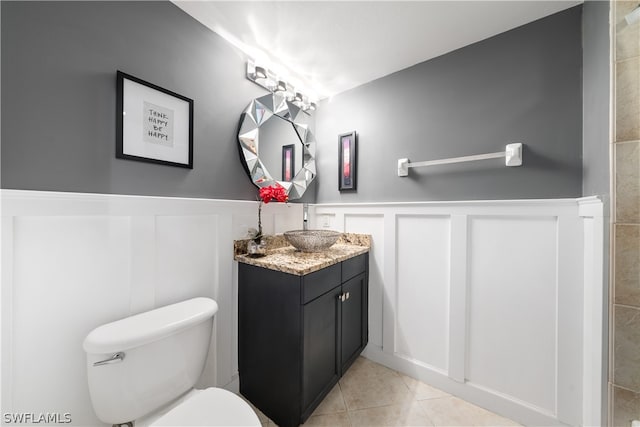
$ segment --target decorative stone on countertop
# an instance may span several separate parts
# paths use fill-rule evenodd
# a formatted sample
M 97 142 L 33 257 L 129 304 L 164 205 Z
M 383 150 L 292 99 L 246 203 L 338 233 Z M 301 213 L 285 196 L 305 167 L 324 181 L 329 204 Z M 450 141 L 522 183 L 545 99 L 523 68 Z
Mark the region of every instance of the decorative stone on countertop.
M 296 275 L 305 275 L 369 251 L 370 247 L 370 235 L 344 233 L 338 241 L 326 251 L 311 253 L 302 252 L 289 245 L 282 235 L 272 236 L 267 236 L 267 255 L 260 258 L 252 258 L 246 254 L 246 240 L 234 241 L 234 259 L 239 262 Z
M 267 251 L 289 246 L 289 244 L 284 237 L 284 235 L 272 235 L 268 236 L 264 236 L 262 240 L 266 240 L 267 246 Z M 247 242 L 252 239 L 244 239 L 240 240 L 234 240 L 234 256 L 247 254 Z

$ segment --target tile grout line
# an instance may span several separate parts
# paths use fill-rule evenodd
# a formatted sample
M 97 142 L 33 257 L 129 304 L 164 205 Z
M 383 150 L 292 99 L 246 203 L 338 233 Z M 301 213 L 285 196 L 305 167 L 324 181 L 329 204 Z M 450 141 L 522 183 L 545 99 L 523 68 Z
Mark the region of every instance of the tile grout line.
M 347 416 L 347 420 L 349 421 L 349 426 L 353 426 L 353 422 L 351 416 L 350 411 L 348 407 L 342 391 L 342 387 L 339 379 L 337 384 L 339 389 L 341 398 L 344 405 Z
M 640 391 L 635 391 L 625 386 L 621 386 L 621 385 L 614 383 L 616 382 L 611 382 L 612 387 L 620 389 L 626 391 L 636 394 L 640 394 Z

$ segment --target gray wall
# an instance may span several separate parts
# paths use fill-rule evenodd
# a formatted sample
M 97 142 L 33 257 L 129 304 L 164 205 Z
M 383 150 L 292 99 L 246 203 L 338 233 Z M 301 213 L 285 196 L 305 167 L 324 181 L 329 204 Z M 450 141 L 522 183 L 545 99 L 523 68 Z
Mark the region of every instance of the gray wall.
M 585 1 L 583 8 L 583 134 L 583 195 L 609 195 L 609 158 L 610 136 L 609 126 L 610 116 L 610 48 L 609 25 L 609 1 Z
M 240 114 L 250 100 L 266 92 L 244 78 L 245 56 L 169 2 L 2 2 L 1 7 L 2 79 L 1 188 L 256 200 L 256 191 L 239 165 L 235 133 Z M 316 116 L 319 178 L 302 200 L 311 202 L 476 199 L 563 197 L 608 193 L 608 104 L 608 2 L 585 2 L 582 35 L 580 6 L 358 87 L 321 104 Z M 194 170 L 115 159 L 115 73 L 118 69 L 195 99 Z M 409 179 L 396 177 L 396 160 L 404 156 L 416 161 L 497 151 L 512 140 L 526 144 L 523 168 L 506 168 L 497 160 L 411 171 Z M 337 135 L 354 129 L 360 133 L 358 193 L 337 192 Z M 581 83 L 581 63 L 584 67 L 584 94 Z M 579 50 L 583 36 L 584 62 Z M 580 157 L 584 151 L 584 170 Z
M 316 119 L 318 145 L 318 169 L 317 202 L 341 202 L 442 200 L 545 198 L 576 197 L 582 195 L 582 102 L 581 5 L 382 78 L 338 95 L 321 104 Z M 417 161 L 501 151 L 511 141 L 525 144 L 523 167 L 506 168 L 500 159 L 412 170 L 407 178 L 396 177 L 397 159 L 404 157 Z M 358 193 L 339 193 L 337 189 L 337 135 L 354 129 L 359 133 Z
M 240 166 L 236 145 L 236 133 L 240 114 L 252 98 L 265 94 L 264 90 L 245 79 L 245 57 L 224 40 L 169 2 L 2 2 L 1 24 L 2 74 L 2 133 L 1 188 L 256 200 L 257 192 Z M 142 79 L 194 99 L 194 170 L 115 159 L 115 120 L 116 70 L 121 70 Z

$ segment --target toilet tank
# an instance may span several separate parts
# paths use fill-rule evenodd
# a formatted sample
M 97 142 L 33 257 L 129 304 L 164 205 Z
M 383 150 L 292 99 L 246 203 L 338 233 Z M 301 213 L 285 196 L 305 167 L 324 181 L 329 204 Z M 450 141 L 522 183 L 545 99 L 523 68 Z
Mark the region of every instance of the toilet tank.
M 100 326 L 88 334 L 83 344 L 87 357 L 88 386 L 93 406 L 99 420 L 109 424 L 118 424 L 132 421 L 150 413 L 168 403 L 193 387 L 200 376 L 204 367 L 212 332 L 213 317 L 218 308 L 217 303 L 210 298 L 196 298 L 152 310 Z M 101 365 L 94 363 L 114 359 Z M 117 357 L 117 353 L 123 354 L 121 358 Z

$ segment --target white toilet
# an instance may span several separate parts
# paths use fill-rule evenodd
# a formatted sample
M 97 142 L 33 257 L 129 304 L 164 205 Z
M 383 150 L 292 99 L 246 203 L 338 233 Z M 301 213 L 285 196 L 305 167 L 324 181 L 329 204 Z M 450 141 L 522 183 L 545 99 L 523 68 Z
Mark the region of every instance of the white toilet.
M 99 419 L 108 424 L 117 425 L 135 422 L 135 426 L 260 426 L 259 420 L 249 405 L 238 396 L 226 390 L 214 388 L 196 391 L 193 387 L 203 371 L 212 331 L 213 317 L 218 309 L 217 303 L 210 298 L 196 298 L 156 309 L 104 325 L 95 329 L 86 337 L 83 346 L 87 354 L 88 383 L 93 407 Z

